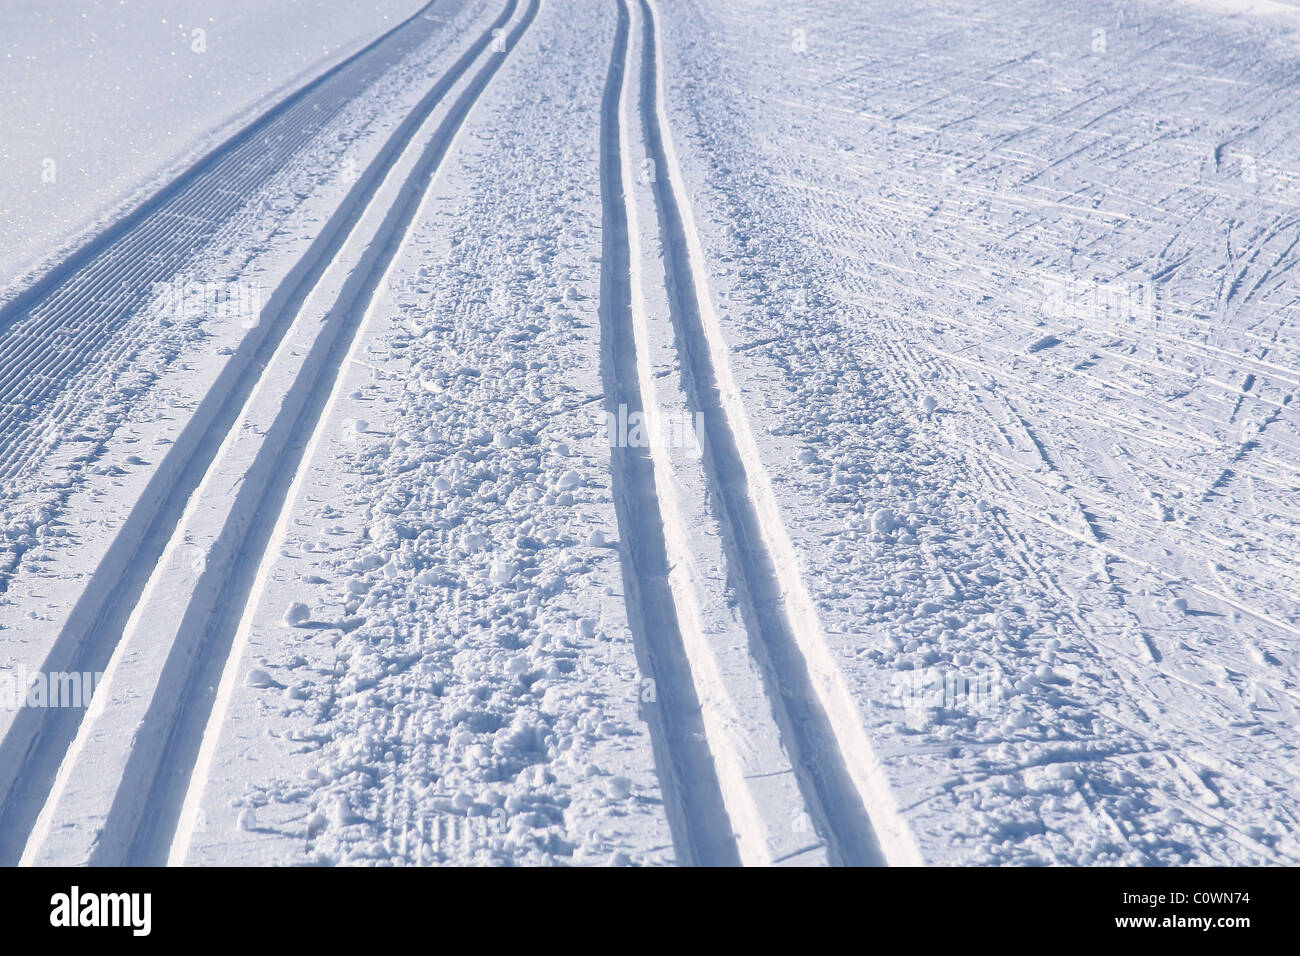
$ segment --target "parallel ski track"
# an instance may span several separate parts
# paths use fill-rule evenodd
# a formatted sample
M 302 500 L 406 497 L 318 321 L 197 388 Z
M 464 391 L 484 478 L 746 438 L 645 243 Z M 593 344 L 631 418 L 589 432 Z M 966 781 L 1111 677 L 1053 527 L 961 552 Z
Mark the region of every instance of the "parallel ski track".
M 650 0 L 639 0 L 642 22 L 641 120 L 650 156 L 657 171 L 652 188 L 662 233 L 669 290 L 669 308 L 683 369 L 683 384 L 693 409 L 704 416 L 704 465 L 724 533 L 726 552 L 742 602 L 753 654 L 763 667 L 774 708 L 803 793 L 836 863 L 847 865 L 917 864 L 921 860 L 861 725 L 861 719 L 827 645 L 755 445 L 707 289 L 707 271 L 661 100 L 657 14 Z
M 681 863 L 697 865 L 738 865 L 741 860 L 710 747 L 685 647 L 672 587 L 664 518 L 656 482 L 655 463 L 648 447 L 611 447 L 611 468 L 629 621 L 642 665 L 655 681 L 657 701 L 647 712 L 668 815 Z M 607 411 L 616 416 L 621 405 L 630 413 L 647 410 L 639 373 L 633 311 L 632 241 L 624 182 L 621 106 L 629 50 L 630 12 L 620 0 L 613 50 L 602 103 L 600 167 L 603 241 L 600 290 L 601 370 Z
M 134 344 L 117 334 L 152 293 L 152 283 L 170 280 L 226 222 L 237 218 L 248 197 L 264 185 L 388 67 L 410 54 L 433 32 L 435 21 L 426 16 L 432 3 L 260 116 L 132 212 L 101 233 L 0 310 L 0 480 L 11 479 L 30 463 L 43 437 L 51 406 L 59 405 L 66 415 L 70 391 L 78 391 L 77 372 L 113 363 Z
M 216 698 L 213 688 L 230 685 L 224 677 L 239 628 L 249 610 L 277 527 L 291 503 L 295 480 L 317 438 L 347 356 L 392 265 L 405 244 L 435 175 L 487 86 L 506 59 L 503 54 L 492 54 L 450 107 L 386 215 L 361 267 L 351 274 L 325 320 L 328 329 L 316 343 L 248 474 L 270 476 L 265 483 L 249 480 L 238 496 L 235 514 L 250 516 L 247 525 L 225 530 L 217 546 L 238 555 L 232 566 L 222 566 L 223 581 L 214 605 L 193 609 L 186 615 L 185 632 L 201 635 L 197 656 L 191 661 L 181 647 L 172 652 L 188 670 L 188 679 L 177 699 L 154 702 L 159 718 L 152 726 L 168 728 L 161 758 L 146 748 L 135 749 L 105 828 L 104 846 L 115 845 L 115 833 L 133 832 L 128 855 L 121 861 L 96 856 L 92 863 L 166 864 Z M 537 16 L 542 0 L 530 0 L 526 11 L 507 36 L 505 51 L 513 50 Z M 518 3 L 510 3 L 504 23 L 513 16 Z
M 131 766 L 105 830 L 103 847 L 130 848 L 119 858 L 109 849 L 93 863 L 163 863 L 213 698 L 209 689 L 217 683 L 265 544 L 367 304 L 413 219 L 425 186 L 440 164 L 454 136 L 502 60 L 490 58 L 449 111 L 402 191 L 402 201 L 385 217 L 377 243 L 383 251 L 366 259 L 369 269 L 350 277 L 330 317 L 340 325 L 319 361 L 307 363 L 313 378 L 293 384 L 301 396 L 301 412 L 284 429 L 284 438 L 259 454 L 277 454 L 275 477 L 246 512 L 253 517 L 228 544 L 247 557 L 223 583 L 216 613 L 209 620 L 185 622 L 204 633 L 193 661 L 167 663 L 167 668 L 185 667 L 184 679 L 167 682 L 185 689 L 150 706 L 159 713 L 153 729 L 165 742 L 162 749 L 143 747 Z M 392 167 L 424 122 L 515 14 L 520 0 L 510 0 L 502 13 L 442 76 L 394 132 L 307 251 L 266 304 L 259 319 L 161 463 L 83 593 L 43 665 L 46 671 L 102 672 L 185 509 L 298 312 L 344 244 Z M 73 708 L 23 708 L 0 745 L 0 864 L 17 862 L 84 715 Z M 535 17 L 540 0 L 534 0 L 510 36 L 511 47 Z M 173 242 L 175 234 L 150 234 L 149 244 Z M 79 271 L 68 279 L 80 288 L 85 282 Z M 127 229 L 116 241 L 131 243 L 133 234 Z M 143 227 L 153 219 L 142 215 L 135 220 Z

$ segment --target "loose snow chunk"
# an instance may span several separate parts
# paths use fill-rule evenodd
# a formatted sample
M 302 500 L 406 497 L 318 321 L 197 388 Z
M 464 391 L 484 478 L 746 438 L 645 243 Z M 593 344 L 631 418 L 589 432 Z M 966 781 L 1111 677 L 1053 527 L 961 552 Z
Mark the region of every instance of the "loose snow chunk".
M 246 680 L 249 687 L 264 688 L 278 686 L 276 681 L 266 670 L 259 668 L 254 668 L 248 672 Z
M 493 563 L 489 575 L 490 582 L 499 586 L 503 586 L 509 583 L 513 578 L 516 572 L 515 563 L 502 559 L 498 559 Z
M 557 482 L 556 488 L 560 491 L 568 491 L 581 486 L 583 483 L 582 479 L 576 471 L 572 470 L 568 470 L 561 475 Z
M 927 416 L 932 415 L 938 406 L 938 401 L 936 397 L 932 395 L 926 395 L 919 401 L 919 407 L 922 413 Z
M 606 543 L 604 532 L 600 530 L 594 530 L 588 536 L 586 540 L 586 545 L 593 548 L 604 547 Z
M 329 806 L 329 815 L 334 826 L 345 826 L 353 822 L 356 817 L 349 800 L 345 794 L 338 794 L 331 802 Z
M 310 618 L 310 610 L 307 605 L 301 602 L 294 602 L 289 605 L 283 616 L 283 622 L 289 626 L 298 626 L 307 622 Z
M 889 508 L 881 508 L 874 512 L 871 519 L 871 524 L 872 530 L 878 533 L 886 533 L 896 527 L 897 522 L 894 513 Z
M 349 565 L 350 569 L 356 572 L 362 572 L 376 569 L 380 567 L 385 563 L 385 559 L 379 555 L 374 553 L 369 553 L 356 559 Z

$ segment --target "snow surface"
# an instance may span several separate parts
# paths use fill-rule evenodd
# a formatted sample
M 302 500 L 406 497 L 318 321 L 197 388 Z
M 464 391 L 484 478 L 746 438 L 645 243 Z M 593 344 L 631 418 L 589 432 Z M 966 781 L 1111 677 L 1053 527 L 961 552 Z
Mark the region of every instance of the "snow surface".
M 52 279 L 0 321 L 0 677 L 102 671 L 91 702 L 57 709 L 0 697 L 0 862 L 151 864 L 1226 864 L 1298 862 L 1300 423 L 1296 410 L 1300 181 L 1295 24 L 1281 4 L 928 0 L 916 4 L 699 0 L 443 1 L 195 175 L 82 262 L 53 250 L 170 167 L 415 9 L 358 6 L 278 59 L 264 40 L 203 69 L 174 143 L 141 126 L 143 160 L 58 210 L 15 190 L 4 196 L 31 224 L 27 257 L 49 259 Z M 147 8 L 93 9 L 119 58 L 172 58 L 140 39 Z M 232 12 L 226 38 L 292 33 L 305 8 Z M 22 94 L 15 156 L 40 157 L 38 96 Z M 111 164 L 114 138 L 100 126 L 65 133 Z M 57 42 L 18 18 L 23 44 Z
M 226 0 L 219 5 L 191 0 L 86 0 L 76 3 L 12 0 L 0 6 L 0 192 L 0 294 L 14 280 L 37 268 L 150 192 L 258 112 L 421 8 L 420 0 L 280 0 L 270 13 L 264 0 Z

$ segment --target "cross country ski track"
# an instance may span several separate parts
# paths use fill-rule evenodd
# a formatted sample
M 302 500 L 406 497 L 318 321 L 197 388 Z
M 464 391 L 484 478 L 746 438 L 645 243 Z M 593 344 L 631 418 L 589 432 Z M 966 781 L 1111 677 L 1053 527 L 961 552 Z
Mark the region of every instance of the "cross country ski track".
M 703 422 L 702 456 L 679 461 L 668 448 L 611 446 L 610 459 L 628 616 L 639 658 L 657 683 L 660 704 L 650 716 L 655 757 L 680 862 L 708 865 L 917 863 L 919 857 L 889 797 L 854 707 L 830 659 L 732 377 L 661 96 L 657 14 L 651 3 L 620 1 L 600 115 L 600 359 L 607 411 L 634 410 L 659 423 L 671 406 L 684 408 Z M 251 613 L 295 495 L 295 482 L 332 404 L 339 377 L 421 210 L 428 188 L 487 85 L 537 16 L 541 0 L 513 0 L 432 84 L 355 181 L 306 252 L 272 292 L 252 328 L 161 461 L 72 608 L 44 662 L 46 672 L 106 673 L 90 709 L 21 709 L 0 743 L 0 862 L 152 865 L 182 861 Z M 183 255 L 238 209 L 237 201 L 318 132 L 326 98 L 336 109 L 382 66 L 414 45 L 428 16 L 416 15 L 272 110 L 0 311 L 0 400 L 4 401 L 0 470 L 14 475 L 42 438 L 24 423 L 75 403 L 65 392 L 87 366 L 114 361 L 135 291 L 176 272 Z M 676 350 L 676 378 L 660 369 L 663 349 Z M 637 183 L 638 162 L 659 172 Z
M 412 52 L 428 35 L 434 23 L 433 2 L 262 115 L 0 308 L 0 477 L 8 481 L 33 464 L 44 431 L 33 426 L 72 406 L 78 396 L 68 391 L 86 382 L 89 376 L 71 374 L 118 361 L 129 343 L 116 334 L 149 293 L 153 282 L 168 280 L 222 224 L 243 215 L 244 198 L 264 184 L 390 63 Z M 340 212 L 363 200 L 368 186 L 358 182 L 355 203 L 351 196 Z M 310 257 L 314 262 L 328 257 L 329 240 L 322 234 L 323 246 Z
M 281 47 L 218 42 L 183 98 L 146 69 L 143 108 L 122 120 L 118 218 L 43 275 L 12 280 L 0 297 L 0 865 L 603 865 L 802 866 L 1262 864 L 1299 860 L 1296 773 L 1300 408 L 1295 350 L 1300 176 L 1293 116 L 1296 53 L 1281 25 L 1161 4 L 971 0 L 921 5 L 630 0 L 392 0 Z M 54 223 L 105 222 L 65 180 L 20 177 L 42 177 L 44 106 L 20 92 L 2 115 L 26 124 L 3 205 L 35 246 Z M 183 170 L 163 149 L 137 149 L 189 104 L 201 104 Z M 120 30 L 105 65 L 136 58 L 142 33 L 115 11 Z M 54 19 L 24 26 L 29 64 L 54 48 Z M 293 92 L 257 64 L 317 64 Z M 253 3 L 230 37 L 288 22 Z M 105 131 L 70 123 L 64 131 L 116 157 Z M 276 101 L 224 130 L 257 92 Z
M 330 396 L 341 365 L 429 186 L 484 89 L 537 14 L 541 0 L 509 1 L 500 15 L 443 74 L 391 136 L 289 276 L 270 296 L 257 324 L 168 453 L 70 614 L 44 664 L 48 672 L 108 672 L 103 689 L 112 696 L 107 709 L 22 709 L 0 743 L 0 861 L 164 864 L 240 618 L 288 490 Z M 35 314 L 90 284 L 87 307 L 95 305 L 94 289 L 150 280 L 134 271 L 141 257 L 133 250 L 174 242 L 172 202 L 196 203 L 212 216 L 202 197 L 222 194 L 219 171 L 242 173 L 241 149 L 255 133 L 250 130 L 185 176 L 169 202 L 152 202 L 131 223 L 71 262 L 6 310 Z M 364 243 L 302 357 L 286 345 L 285 338 L 349 242 Z M 225 479 L 238 489 L 215 522 L 204 558 L 196 564 L 181 551 L 190 521 L 208 504 L 198 492 L 206 483 Z M 266 390 L 274 393 L 257 447 L 243 456 L 236 437 Z M 58 843 L 59 823 L 69 816 L 96 821 L 69 846 Z M 126 652 L 141 630 L 170 637 L 143 658 Z M 111 336 L 111 317 L 127 307 L 116 300 L 92 335 L 95 343 Z M 152 596 L 162 600 L 170 619 L 141 614 Z M 222 473 L 222 452 L 235 449 L 238 474 Z M 291 116 L 283 104 L 253 128 Z M 312 88 L 291 98 L 309 112 Z M 96 730 L 96 718 L 108 713 L 113 730 Z M 318 83 L 323 86 L 346 71 L 346 63 Z M 417 16 L 383 39 L 422 23 Z M 369 222 L 374 233 L 358 238 L 358 225 Z M 18 358 L 34 362 L 35 347 L 24 350 Z M 292 378 L 272 382 L 289 364 Z M 493 39 L 506 28 L 504 50 Z M 90 343 L 75 358 L 85 362 Z
M 676 500 L 674 468 L 662 447 L 614 450 L 621 530 L 628 549 L 629 592 L 639 595 L 632 616 L 650 638 L 649 655 L 682 707 L 666 707 L 671 715 L 700 702 L 705 733 L 744 862 L 781 862 L 769 852 L 779 833 L 810 817 L 833 862 L 852 866 L 920 861 L 885 787 L 855 709 L 830 658 L 754 442 L 709 297 L 704 263 L 661 100 L 656 14 L 652 3 L 622 4 L 604 111 L 606 252 L 603 282 L 607 393 L 610 412 L 623 403 L 655 420 L 653 372 L 640 352 L 648 348 L 641 267 L 635 221 L 639 194 L 644 216 L 658 222 L 667 310 L 678 354 L 687 408 L 701 417 L 704 479 L 723 539 L 728 584 L 738 596 L 748 645 L 762 677 L 760 686 L 726 686 L 699 615 L 699 575 L 691 571 L 689 535 Z M 758 719 L 771 724 L 785 752 L 785 766 L 798 782 L 796 813 L 786 800 L 767 802 L 750 792 L 750 776 L 743 772 L 737 746 L 728 701 L 762 694 L 769 712 Z M 716 800 L 709 794 L 683 794 L 682 809 L 689 832 L 716 832 Z M 611 156 L 640 137 L 652 173 L 648 197 L 636 189 L 628 156 L 617 173 Z M 667 750 L 677 777 L 700 781 L 697 735 Z M 668 728 L 670 742 L 686 737 Z M 628 40 L 634 12 L 637 28 Z

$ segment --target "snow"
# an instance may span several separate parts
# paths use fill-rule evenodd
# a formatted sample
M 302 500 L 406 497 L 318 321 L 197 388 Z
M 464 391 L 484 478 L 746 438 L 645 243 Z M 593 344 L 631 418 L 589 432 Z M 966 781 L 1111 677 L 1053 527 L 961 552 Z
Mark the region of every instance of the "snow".
M 310 610 L 307 605 L 301 602 L 294 602 L 289 605 L 284 614 L 283 621 L 286 625 L 295 626 L 305 623 L 310 620 Z
M 196 0 L 95 0 L 74 4 L 52 4 L 36 0 L 12 0 L 0 8 L 0 127 L 6 131 L 0 150 L 0 298 L 13 283 L 106 222 L 279 98 L 416 12 L 420 0 L 368 0 L 361 2 L 290 0 L 277 6 L 270 29 L 261 0 L 227 0 L 218 7 Z
M 281 115 L 266 140 L 221 151 L 169 200 L 149 203 L 159 186 L 287 95 L 416 11 L 413 3 L 197 7 L 133 2 L 76 11 L 12 3 L 0 15 L 5 53 L 4 275 L 11 296 L 43 261 L 51 277 L 0 324 L 0 674 L 101 673 L 90 708 L 0 708 L 0 863 L 385 865 L 1281 864 L 1299 860 L 1296 556 L 1300 537 L 1295 274 L 1300 202 L 1293 9 L 1275 2 L 1048 3 L 1034 0 L 833 3 L 475 0 L 436 5 Z M 46 189 L 27 174 L 47 155 L 78 157 Z M 80 260 L 67 250 L 107 226 L 107 244 Z M 176 45 L 204 22 L 204 54 Z

